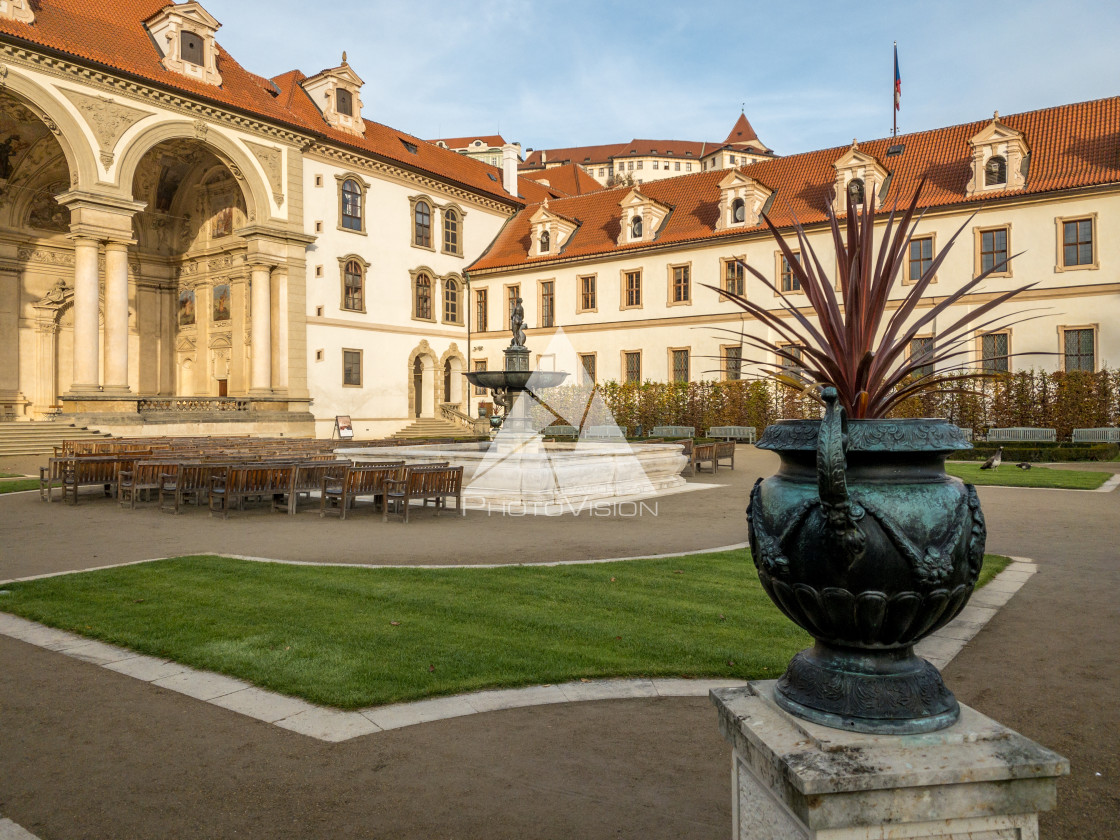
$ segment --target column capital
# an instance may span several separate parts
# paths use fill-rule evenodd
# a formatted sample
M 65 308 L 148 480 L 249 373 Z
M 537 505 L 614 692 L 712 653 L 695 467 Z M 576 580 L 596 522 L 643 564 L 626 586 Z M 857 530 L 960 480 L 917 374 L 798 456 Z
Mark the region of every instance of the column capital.
M 101 240 L 132 240 L 132 218 L 147 207 L 147 203 L 125 198 L 78 190 L 70 190 L 57 196 L 58 203 L 69 208 L 71 215 L 71 231 Z
M 137 240 L 132 238 L 109 238 L 104 241 L 104 246 L 106 251 L 127 251 L 128 247 L 137 244 Z

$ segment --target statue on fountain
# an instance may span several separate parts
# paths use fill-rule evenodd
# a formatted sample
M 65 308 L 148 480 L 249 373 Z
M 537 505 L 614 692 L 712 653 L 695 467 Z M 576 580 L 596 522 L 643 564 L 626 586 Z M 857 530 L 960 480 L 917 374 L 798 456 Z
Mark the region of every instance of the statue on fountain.
M 526 342 L 526 338 L 524 330 L 524 318 L 523 299 L 518 297 L 511 312 L 510 319 L 510 326 L 513 336 L 510 346 L 524 347 Z

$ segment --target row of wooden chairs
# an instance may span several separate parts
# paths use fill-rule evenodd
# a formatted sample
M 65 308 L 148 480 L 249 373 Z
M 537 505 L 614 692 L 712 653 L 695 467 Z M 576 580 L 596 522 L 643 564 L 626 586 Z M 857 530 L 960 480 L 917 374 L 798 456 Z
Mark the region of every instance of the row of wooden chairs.
M 342 520 L 360 497 L 373 498 L 375 507 L 380 506 L 384 522 L 393 511 L 407 524 L 412 500 L 421 501 L 425 508 L 432 503 L 437 517 L 446 507 L 449 499 L 455 499 L 455 510 L 463 515 L 462 494 L 463 467 L 450 467 L 447 462 L 407 465 L 402 462 L 353 465 L 348 468 L 342 477 L 324 477 L 321 489 L 320 517 L 336 512 Z

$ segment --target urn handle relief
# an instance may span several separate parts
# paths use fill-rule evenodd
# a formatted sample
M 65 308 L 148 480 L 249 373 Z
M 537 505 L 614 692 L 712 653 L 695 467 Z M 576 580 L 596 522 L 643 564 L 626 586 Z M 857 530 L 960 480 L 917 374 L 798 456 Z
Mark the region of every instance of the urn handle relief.
M 819 494 L 828 528 L 845 554 L 849 566 L 863 557 L 867 539 L 858 524 L 865 514 L 862 507 L 852 500 L 848 490 L 846 472 L 847 425 L 845 412 L 838 399 L 836 387 L 828 386 L 821 390 L 826 409 L 818 436 L 816 451 Z

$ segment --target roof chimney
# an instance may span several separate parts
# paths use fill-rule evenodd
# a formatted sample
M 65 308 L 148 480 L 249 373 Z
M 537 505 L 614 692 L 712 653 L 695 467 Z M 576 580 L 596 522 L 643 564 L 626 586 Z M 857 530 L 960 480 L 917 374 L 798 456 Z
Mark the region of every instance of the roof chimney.
M 502 148 L 503 189 L 513 196 L 517 196 L 517 179 L 518 161 L 517 146 L 513 144 L 505 143 Z

